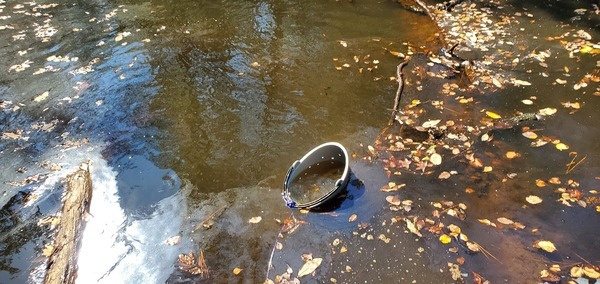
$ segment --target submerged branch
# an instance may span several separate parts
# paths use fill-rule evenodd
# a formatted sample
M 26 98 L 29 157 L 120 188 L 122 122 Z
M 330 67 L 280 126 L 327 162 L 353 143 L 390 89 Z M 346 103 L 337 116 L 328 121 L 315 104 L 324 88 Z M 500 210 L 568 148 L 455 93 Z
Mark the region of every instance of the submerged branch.
M 407 59 L 399 64 L 397 67 L 397 78 L 398 86 L 395 97 L 394 104 L 390 121 L 389 121 L 388 125 L 392 125 L 395 116 L 398 111 L 399 106 L 402 93 L 404 86 L 404 82 L 402 70 L 404 66 L 408 63 L 409 59 Z

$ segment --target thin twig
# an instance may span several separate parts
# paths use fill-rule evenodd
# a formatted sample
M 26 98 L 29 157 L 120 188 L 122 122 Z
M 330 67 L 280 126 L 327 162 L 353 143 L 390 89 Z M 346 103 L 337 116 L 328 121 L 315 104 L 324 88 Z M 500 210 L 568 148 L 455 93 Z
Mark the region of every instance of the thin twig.
M 575 156 L 571 161 L 571 162 L 567 164 L 567 167 L 566 174 L 568 174 L 572 171 L 584 161 L 587 157 L 587 155 L 582 158 L 579 162 L 575 163 L 574 163 L 577 157 L 577 154 L 575 154 Z
M 415 1 L 426 13 L 435 23 L 436 21 L 436 20 L 432 13 L 431 13 L 429 9 L 423 2 L 419 0 L 415 0 Z
M 203 225 L 213 217 L 219 212 L 227 207 L 227 205 L 224 205 L 212 213 L 203 221 L 198 224 L 192 231 L 192 233 L 196 231 L 202 227 L 202 225 Z
M 402 68 L 408 63 L 409 59 L 407 59 L 399 64 L 397 67 L 397 78 L 398 86 L 395 97 L 394 104 L 391 117 L 389 122 L 388 125 L 392 125 L 395 116 L 398 111 L 399 106 L 402 93 L 404 86 L 404 81 L 403 77 Z

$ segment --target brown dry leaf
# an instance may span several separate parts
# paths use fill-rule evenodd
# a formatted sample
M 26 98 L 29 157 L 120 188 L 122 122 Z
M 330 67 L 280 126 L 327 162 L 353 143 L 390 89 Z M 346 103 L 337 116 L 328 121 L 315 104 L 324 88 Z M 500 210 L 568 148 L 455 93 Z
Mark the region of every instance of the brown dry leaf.
M 541 187 L 545 187 L 547 185 L 546 182 L 540 179 L 537 179 L 536 182 L 536 186 Z
M 233 274 L 237 276 L 238 275 L 244 270 L 241 268 L 235 267 L 233 270 Z
M 441 173 L 440 174 L 438 177 L 438 178 L 444 180 L 442 179 L 447 179 L 451 177 L 451 174 L 449 172 L 445 171 Z
M 252 217 L 248 222 L 252 224 L 255 224 L 261 222 L 262 218 L 261 216 L 256 216 L 258 217 Z
M 514 224 L 514 221 L 510 219 L 503 217 L 499 217 L 501 218 L 497 218 L 497 220 L 498 222 L 506 225 L 510 225 Z
M 527 131 L 522 133 L 522 134 L 524 137 L 534 140 L 532 139 L 537 139 L 538 135 L 534 132 L 530 131 Z
M 540 272 L 540 279 L 543 281 L 552 282 L 556 282 L 560 281 L 561 277 L 556 274 L 555 273 L 545 269 Z
M 409 218 L 405 219 L 406 225 L 410 232 L 420 237 L 422 237 L 422 235 L 419 231 L 415 225 Z
M 552 184 L 558 185 L 561 184 L 560 178 L 556 177 L 553 177 L 548 180 L 548 182 Z
M 531 204 L 538 204 L 542 203 L 542 199 L 540 197 L 533 195 L 531 195 L 526 197 L 526 201 Z
M 308 275 L 314 272 L 320 265 L 322 261 L 322 258 L 314 258 L 314 259 L 307 261 L 298 272 L 298 278 L 300 278 L 306 275 Z
M 396 196 L 387 196 L 386 199 L 389 203 L 393 205 L 398 206 L 401 204 L 401 200 Z
M 545 240 L 539 240 L 534 243 L 534 247 L 539 248 L 543 250 L 551 253 L 557 250 L 556 249 L 556 248 L 552 242 Z
M 348 220 L 348 222 L 352 222 L 356 221 L 357 217 L 357 214 L 354 214 L 350 215 L 350 216 Z

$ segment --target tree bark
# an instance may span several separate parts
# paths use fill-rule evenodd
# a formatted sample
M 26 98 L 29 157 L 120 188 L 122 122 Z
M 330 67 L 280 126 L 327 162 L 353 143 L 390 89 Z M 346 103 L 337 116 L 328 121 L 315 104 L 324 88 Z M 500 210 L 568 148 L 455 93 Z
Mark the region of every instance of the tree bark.
M 88 213 L 92 195 L 92 185 L 90 173 L 90 163 L 86 164 L 82 164 L 81 169 L 72 174 L 67 177 L 67 192 L 64 198 L 63 203 L 61 219 L 53 245 L 53 250 L 49 258 L 44 283 L 51 284 L 68 283 L 66 284 L 74 283 L 77 276 L 77 257 L 80 241 L 85 224 L 85 218 Z

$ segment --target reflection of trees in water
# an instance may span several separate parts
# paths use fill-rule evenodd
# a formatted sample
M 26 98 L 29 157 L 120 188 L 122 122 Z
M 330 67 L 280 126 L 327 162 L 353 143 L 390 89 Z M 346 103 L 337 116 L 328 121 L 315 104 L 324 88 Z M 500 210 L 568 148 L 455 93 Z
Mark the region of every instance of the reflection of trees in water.
M 42 236 L 44 230 L 36 224 L 36 220 L 42 215 L 38 207 L 28 207 L 24 208 L 24 205 L 30 197 L 30 193 L 25 191 L 18 191 L 4 206 L 0 211 L 0 227 L 2 232 L 0 235 L 0 270 L 5 270 L 12 274 L 20 272 L 20 268 L 12 267 L 13 257 L 19 253 L 24 245 Z

